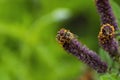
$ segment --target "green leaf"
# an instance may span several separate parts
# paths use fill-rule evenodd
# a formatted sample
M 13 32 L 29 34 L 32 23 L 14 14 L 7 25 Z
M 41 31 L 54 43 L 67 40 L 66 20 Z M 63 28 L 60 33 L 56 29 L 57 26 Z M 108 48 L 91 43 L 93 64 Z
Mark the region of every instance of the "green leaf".
M 100 80 L 119 80 L 120 77 L 115 73 L 109 74 L 108 72 L 107 74 L 100 76 Z
M 102 60 L 106 61 L 107 62 L 109 66 L 113 66 L 112 65 L 113 62 L 108 53 L 101 48 L 99 50 L 99 55 L 101 56 Z

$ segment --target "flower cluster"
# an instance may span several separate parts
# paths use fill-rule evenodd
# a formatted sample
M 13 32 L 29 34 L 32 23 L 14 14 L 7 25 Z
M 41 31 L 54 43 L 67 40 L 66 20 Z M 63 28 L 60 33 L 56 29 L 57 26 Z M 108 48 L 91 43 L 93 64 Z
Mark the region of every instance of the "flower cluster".
M 58 33 L 56 37 L 57 41 L 62 45 L 65 50 L 75 56 L 83 62 L 86 63 L 86 64 L 94 69 L 99 73 L 104 73 L 107 71 L 107 67 L 108 68 L 106 63 L 102 61 L 101 60 L 99 56 L 94 52 L 91 50 L 90 50 L 85 46 L 80 43 L 74 35 L 74 34 L 70 32 L 71 31 L 64 29 L 60 29 L 62 30 L 58 31 Z
M 101 22 L 102 22 L 100 31 L 98 37 L 99 43 L 102 48 L 109 53 L 109 54 L 114 60 L 119 61 L 120 55 L 118 40 L 116 40 L 115 35 L 115 31 L 118 31 L 119 29 L 115 18 L 110 5 L 109 0 L 96 0 L 96 5 L 101 18 Z
M 101 24 L 104 24 L 109 23 L 111 26 L 112 24 L 116 31 L 117 30 L 119 29 L 117 24 L 116 20 L 112 11 L 112 8 L 111 8 L 109 0 L 95 0 L 98 12 L 101 18 Z

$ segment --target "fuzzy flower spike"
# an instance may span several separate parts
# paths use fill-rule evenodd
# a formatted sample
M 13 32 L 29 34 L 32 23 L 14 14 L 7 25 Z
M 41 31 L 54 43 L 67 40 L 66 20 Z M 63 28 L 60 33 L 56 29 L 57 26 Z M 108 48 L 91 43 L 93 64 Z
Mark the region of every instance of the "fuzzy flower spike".
M 119 30 L 116 20 L 112 11 L 112 8 L 111 8 L 109 0 L 95 0 L 98 12 L 101 18 L 101 24 L 106 24 L 107 23 L 111 25 L 113 25 L 113 26 L 115 29 L 116 30 L 114 31 Z
M 60 29 L 60 31 L 58 31 L 56 38 L 59 43 L 61 44 L 64 49 L 65 50 L 71 54 L 75 56 L 83 62 L 89 66 L 94 69 L 99 73 L 105 73 L 106 72 L 108 67 L 106 63 L 102 61 L 101 60 L 99 56 L 94 52 L 91 50 L 90 50 L 85 46 L 80 43 L 74 35 L 73 33 L 72 33 L 68 30 L 64 29 Z
M 119 46 L 118 41 L 113 37 L 115 37 L 115 33 L 114 26 L 113 26 L 109 24 L 105 24 L 101 26 L 101 29 L 98 36 L 100 46 L 109 53 L 110 56 L 114 59 L 118 61 L 119 57 L 120 57 Z

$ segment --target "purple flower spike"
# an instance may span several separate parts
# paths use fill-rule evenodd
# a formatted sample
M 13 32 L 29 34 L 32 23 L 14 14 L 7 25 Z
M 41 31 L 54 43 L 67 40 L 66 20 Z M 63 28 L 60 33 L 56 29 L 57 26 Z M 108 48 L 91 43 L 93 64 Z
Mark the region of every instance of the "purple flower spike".
M 91 50 L 90 50 L 85 46 L 80 43 L 76 38 L 73 33 L 72 33 L 68 30 L 64 29 L 60 29 L 62 30 L 58 31 L 58 33 L 56 37 L 57 41 L 62 45 L 65 50 L 75 56 L 83 62 L 87 64 L 89 66 L 94 69 L 99 73 L 105 73 L 106 72 L 108 67 L 106 63 L 102 61 L 101 60 L 99 56 L 94 52 Z
M 100 46 L 109 53 L 109 54 L 113 59 L 116 58 L 120 57 L 119 49 L 119 45 L 117 40 L 113 37 L 115 37 L 115 31 L 113 26 L 109 24 L 106 24 L 102 25 L 102 26 L 98 36 Z
M 106 24 L 106 23 L 110 24 L 114 26 L 115 30 L 116 30 L 120 29 L 118 27 L 118 25 L 116 21 L 116 20 L 112 11 L 112 9 L 110 5 L 109 0 L 95 0 L 98 12 L 101 18 L 101 24 Z

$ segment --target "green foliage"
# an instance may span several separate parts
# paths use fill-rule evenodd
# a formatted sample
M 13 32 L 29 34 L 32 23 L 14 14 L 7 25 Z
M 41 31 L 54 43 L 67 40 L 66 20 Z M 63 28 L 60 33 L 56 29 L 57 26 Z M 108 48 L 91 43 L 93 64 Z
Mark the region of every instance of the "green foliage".
M 102 49 L 100 49 L 100 52 L 99 52 L 102 59 L 103 60 L 107 62 L 109 69 L 108 68 L 108 73 L 101 75 L 100 76 L 100 80 L 119 80 L 120 76 L 119 75 L 119 67 L 116 66 L 119 66 L 119 63 L 117 63 L 113 62 L 113 61 L 110 57 L 107 52 Z
M 110 74 L 106 74 L 100 77 L 100 80 L 119 80 L 120 78 L 119 76 L 118 78 L 118 75 L 114 73 Z

